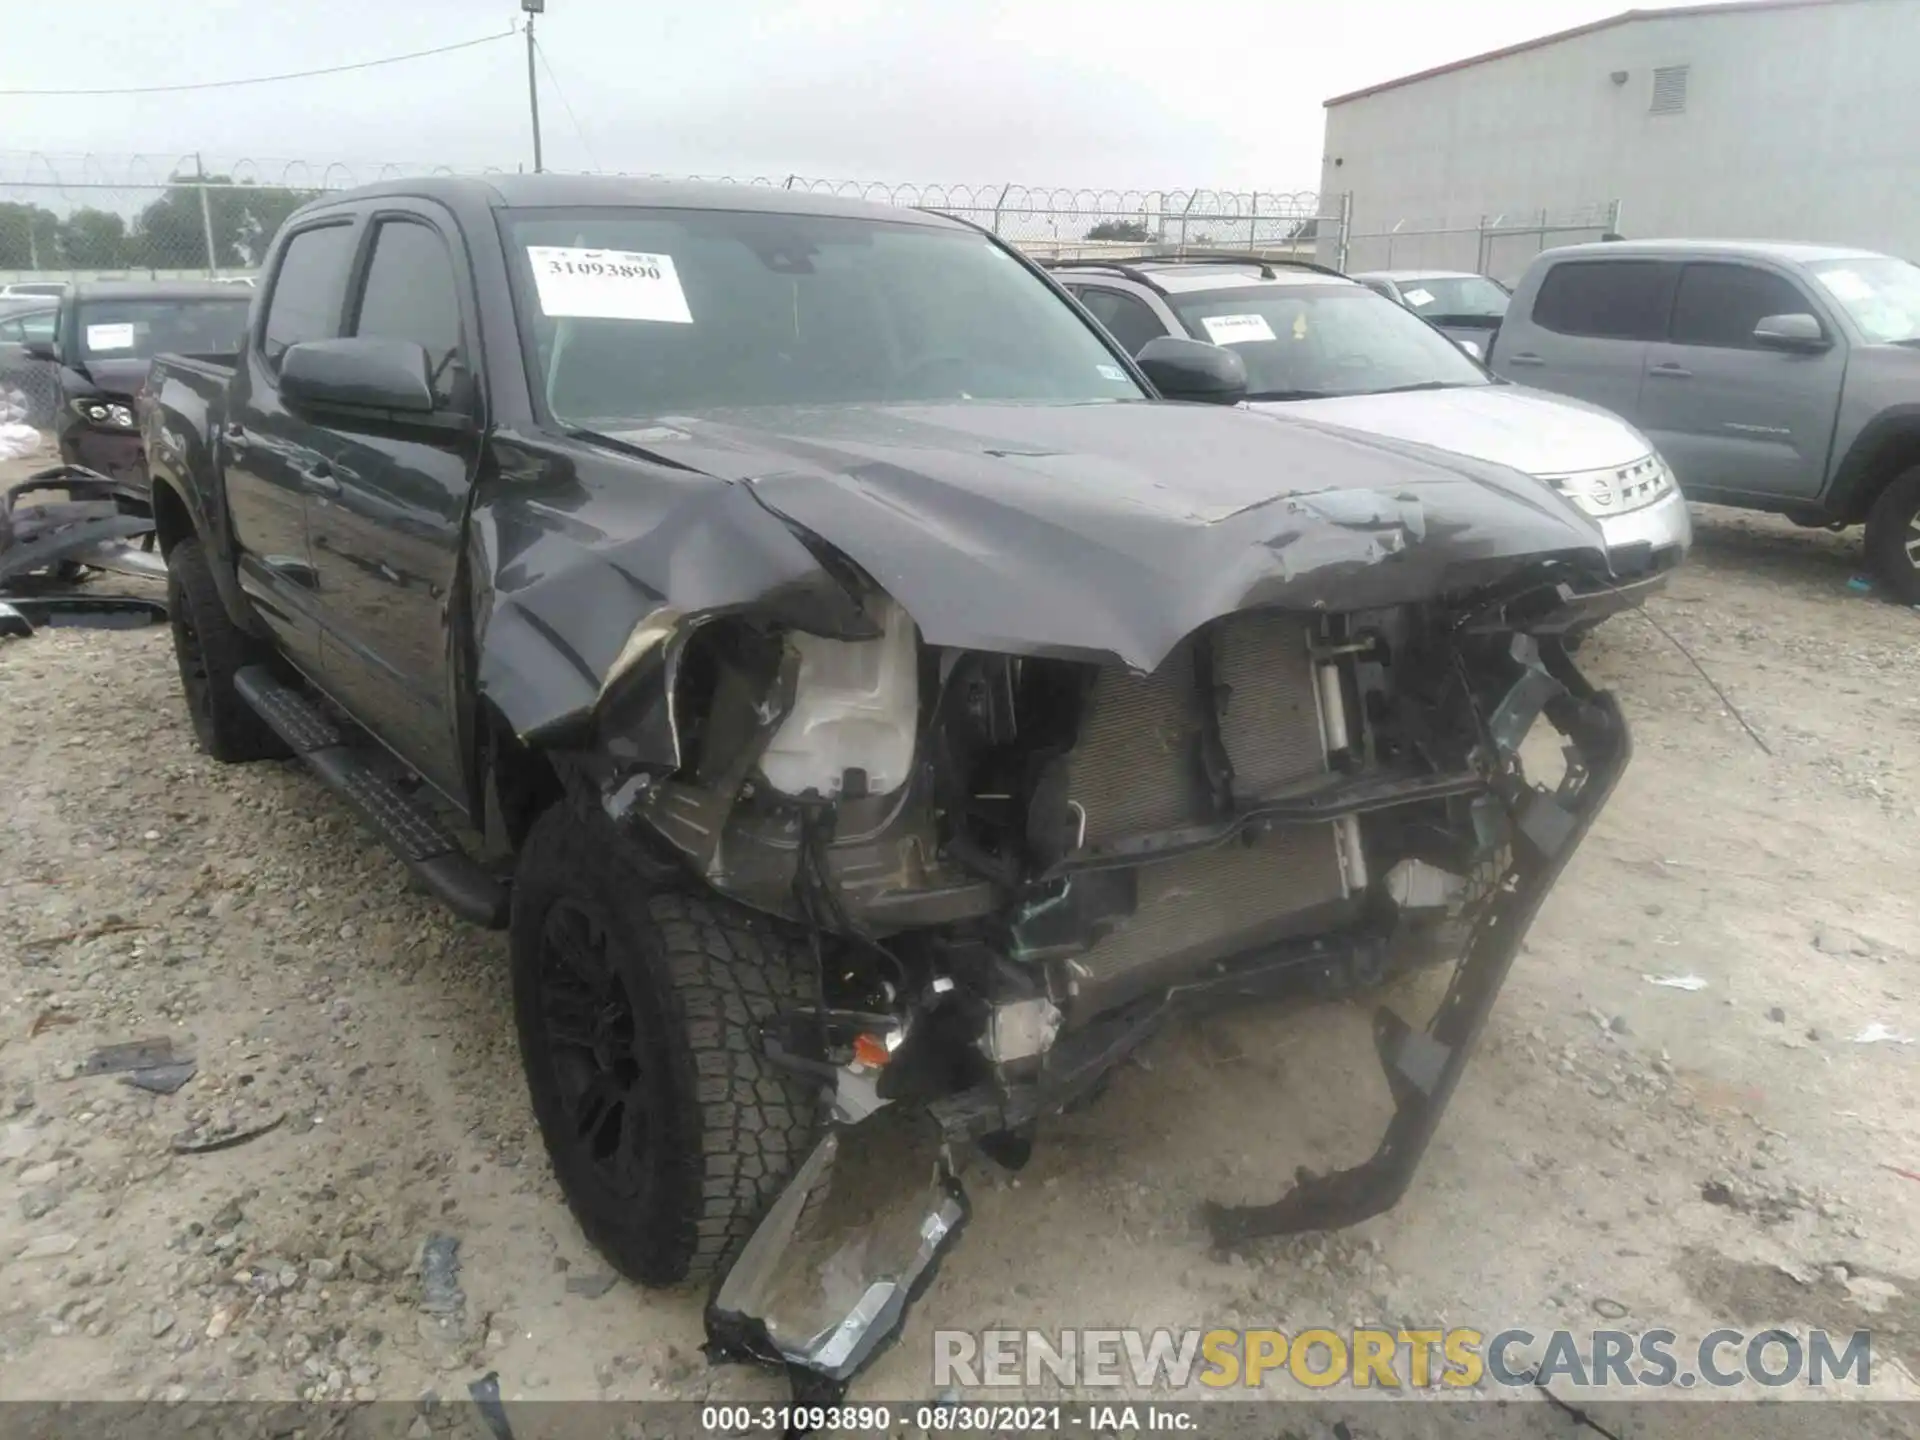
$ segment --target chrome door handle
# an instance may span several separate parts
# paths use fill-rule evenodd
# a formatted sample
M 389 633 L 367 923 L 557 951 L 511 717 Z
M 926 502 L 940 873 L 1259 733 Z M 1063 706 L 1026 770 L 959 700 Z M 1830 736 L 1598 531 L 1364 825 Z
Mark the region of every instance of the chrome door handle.
M 335 477 L 331 465 L 324 459 L 301 471 L 302 477 L 311 489 L 330 494 L 337 494 L 341 488 L 339 480 Z
M 1543 358 L 1535 354 L 1527 352 L 1521 352 L 1506 357 L 1509 364 L 1524 366 L 1542 366 L 1546 363 Z
M 235 423 L 229 423 L 221 430 L 220 437 L 229 452 L 238 452 L 246 450 L 249 444 L 247 433 L 242 425 Z
M 1650 377 L 1665 378 L 1691 378 L 1692 372 L 1688 369 L 1679 365 L 1669 364 L 1662 364 L 1651 367 L 1648 372 Z

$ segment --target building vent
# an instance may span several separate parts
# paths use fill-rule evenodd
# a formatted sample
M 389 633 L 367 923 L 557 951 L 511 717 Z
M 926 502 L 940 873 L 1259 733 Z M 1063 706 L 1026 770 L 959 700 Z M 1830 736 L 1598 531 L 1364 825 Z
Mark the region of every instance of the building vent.
M 1654 114 L 1672 114 L 1685 112 L 1690 67 L 1686 65 L 1656 67 L 1653 73 L 1653 91 L 1650 111 Z

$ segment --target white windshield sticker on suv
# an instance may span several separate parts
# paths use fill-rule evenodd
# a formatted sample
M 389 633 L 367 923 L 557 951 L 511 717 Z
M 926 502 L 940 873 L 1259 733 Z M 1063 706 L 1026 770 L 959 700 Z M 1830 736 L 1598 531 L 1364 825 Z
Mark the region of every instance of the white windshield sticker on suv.
M 1819 278 L 1827 290 L 1836 298 L 1843 301 L 1857 301 L 1871 298 L 1873 294 L 1872 286 L 1854 271 L 1843 269 L 1819 272 Z
M 1276 338 L 1266 319 L 1258 313 L 1202 317 L 1202 322 L 1211 341 L 1218 345 L 1272 341 Z
M 1432 304 L 1435 297 L 1423 287 L 1402 291 L 1405 302 L 1410 306 L 1416 308 L 1422 307 Z
M 689 324 L 693 321 L 672 258 L 668 255 L 575 247 L 527 246 L 527 251 L 534 273 L 540 306 L 545 316 L 637 320 Z
M 132 323 L 90 324 L 85 331 L 86 346 L 89 351 L 102 351 L 132 349 L 135 345 L 135 327 Z

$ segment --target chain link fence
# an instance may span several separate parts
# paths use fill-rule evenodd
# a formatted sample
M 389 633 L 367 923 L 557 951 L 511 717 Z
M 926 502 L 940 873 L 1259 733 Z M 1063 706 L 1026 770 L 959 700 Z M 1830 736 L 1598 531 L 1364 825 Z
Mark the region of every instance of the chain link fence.
M 1540 250 L 1618 231 L 1619 201 L 1564 210 L 1518 209 L 1480 216 L 1474 222 L 1357 218 L 1352 195 L 1212 189 L 1120 190 L 1010 184 L 926 185 L 785 176 L 682 178 L 772 187 L 941 211 L 984 226 L 1040 258 L 1080 258 L 1227 249 L 1317 261 L 1344 270 L 1427 268 L 1472 271 L 1511 281 Z M 430 164 L 359 164 L 237 158 L 64 155 L 0 151 L 0 285 L 36 279 L 243 276 L 256 269 L 276 227 L 298 206 L 319 195 L 380 181 L 430 175 L 505 173 L 497 168 L 463 172 Z
M 172 160 L 0 153 L 0 284 L 51 278 L 165 278 L 245 276 L 257 268 L 276 227 L 295 209 L 318 195 L 384 180 L 457 173 L 452 167 L 207 159 L 195 155 Z M 1041 258 L 1078 258 L 1087 254 L 1176 252 L 1188 248 L 1227 248 L 1308 258 L 1344 225 L 1342 204 L 1323 206 L 1317 194 L 1224 190 L 1108 190 L 995 183 L 974 185 L 885 184 L 788 176 L 765 177 L 697 176 L 683 178 L 782 188 L 944 212 L 983 226 Z
M 1389 225 L 1363 219 L 1349 226 L 1345 235 L 1346 263 L 1340 267 L 1358 273 L 1380 270 L 1433 269 L 1484 274 L 1510 285 L 1545 248 L 1597 240 L 1619 232 L 1620 206 L 1618 200 L 1556 212 L 1547 209 L 1511 210 L 1482 216 L 1470 224 L 1399 219 Z M 1323 247 L 1321 261 L 1334 264 Z

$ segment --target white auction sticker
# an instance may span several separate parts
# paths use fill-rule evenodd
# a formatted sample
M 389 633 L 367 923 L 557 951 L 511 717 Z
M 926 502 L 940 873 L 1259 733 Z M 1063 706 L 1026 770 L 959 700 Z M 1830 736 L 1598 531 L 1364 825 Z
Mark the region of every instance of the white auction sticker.
M 86 346 L 89 351 L 103 351 L 133 349 L 136 343 L 135 327 L 132 323 L 90 324 L 86 329 Z
M 533 268 L 540 305 L 546 316 L 637 320 L 689 324 L 693 321 L 671 255 L 573 247 L 527 246 L 527 252 Z
M 1408 305 L 1417 308 L 1432 304 L 1434 300 L 1432 293 L 1423 288 L 1416 288 L 1401 292 Z
M 1266 319 L 1257 313 L 1203 317 L 1202 322 L 1212 342 L 1218 345 L 1271 341 L 1276 338 Z

